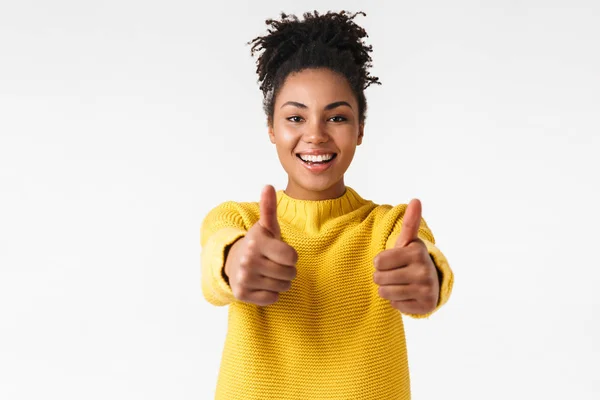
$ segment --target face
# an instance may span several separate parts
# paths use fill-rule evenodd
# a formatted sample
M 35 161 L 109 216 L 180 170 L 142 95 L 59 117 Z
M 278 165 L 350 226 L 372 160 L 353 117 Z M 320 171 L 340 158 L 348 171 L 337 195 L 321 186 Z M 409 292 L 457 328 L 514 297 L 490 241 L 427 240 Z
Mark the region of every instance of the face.
M 344 175 L 354 157 L 356 146 L 361 144 L 364 126 L 359 121 L 358 102 L 344 76 L 327 69 L 310 69 L 289 75 L 280 90 L 275 101 L 273 120 L 269 127 L 270 141 L 275 144 L 280 161 L 288 176 L 288 185 L 285 192 L 291 197 L 308 200 L 320 200 L 340 197 L 345 192 Z

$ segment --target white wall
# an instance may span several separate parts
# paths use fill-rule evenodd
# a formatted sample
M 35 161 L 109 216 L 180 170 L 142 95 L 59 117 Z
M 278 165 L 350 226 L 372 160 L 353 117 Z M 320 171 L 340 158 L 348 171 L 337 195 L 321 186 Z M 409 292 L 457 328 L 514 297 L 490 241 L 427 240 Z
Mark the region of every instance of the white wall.
M 199 226 L 208 209 L 225 200 L 256 200 L 265 182 L 283 189 L 286 179 L 268 140 L 252 58 L 245 43 L 265 31 L 264 20 L 283 11 L 294 13 L 315 9 L 365 10 L 369 16 L 356 20 L 367 29 L 373 49 L 374 73 L 384 84 L 367 89 L 370 110 L 365 139 L 345 180 L 367 199 L 394 204 L 420 197 L 425 217 L 457 275 L 453 298 L 437 315 L 426 321 L 406 320 L 415 399 L 600 398 L 600 313 L 598 239 L 600 100 L 600 3 L 593 1 L 400 2 L 364 1 L 262 2 L 137 1 L 127 0 L 97 2 L 1 1 L 0 6 L 0 399 L 212 399 L 226 327 L 227 309 L 210 306 L 200 295 Z

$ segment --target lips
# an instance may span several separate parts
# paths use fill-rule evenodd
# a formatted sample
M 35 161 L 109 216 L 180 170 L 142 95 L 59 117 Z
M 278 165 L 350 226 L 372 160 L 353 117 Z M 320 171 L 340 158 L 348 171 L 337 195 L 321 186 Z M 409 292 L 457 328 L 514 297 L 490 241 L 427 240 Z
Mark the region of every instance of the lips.
M 298 160 L 305 168 L 314 173 L 318 173 L 322 172 L 326 170 L 333 164 L 338 154 L 330 152 L 322 152 L 307 152 L 297 153 L 296 156 Z

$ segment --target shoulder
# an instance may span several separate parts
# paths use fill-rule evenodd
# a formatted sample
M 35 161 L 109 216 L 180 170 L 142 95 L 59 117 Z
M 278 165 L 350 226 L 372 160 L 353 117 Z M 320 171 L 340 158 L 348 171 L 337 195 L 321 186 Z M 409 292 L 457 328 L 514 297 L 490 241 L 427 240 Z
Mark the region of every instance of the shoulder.
M 363 222 L 364 222 L 371 226 L 373 230 L 379 233 L 390 233 L 402 218 L 407 208 L 407 204 L 403 203 L 396 204 L 382 203 L 372 200 L 366 200 L 359 195 L 354 190 L 350 188 L 355 197 L 359 199 L 364 204 L 360 208 Z
M 372 221 L 379 223 L 385 220 L 393 220 L 404 214 L 407 204 L 398 204 L 394 205 L 386 203 L 381 204 L 371 199 L 362 197 L 358 192 L 347 185 L 348 194 L 349 192 L 350 203 L 358 206 L 356 210 L 361 210 L 361 214 Z
M 225 201 L 213 207 L 208 213 L 209 214 L 213 213 L 234 212 L 244 213 L 251 212 L 258 210 L 258 202 L 245 202 L 229 201 Z
M 375 204 L 371 211 L 370 215 L 373 219 L 376 224 L 395 224 L 399 220 L 401 220 L 407 208 L 407 204 L 403 203 L 400 203 L 395 205 L 389 204 Z
M 377 204 L 373 211 L 378 217 L 383 218 L 393 218 L 401 216 L 405 213 L 407 206 L 408 205 L 404 203 L 394 205 L 388 204 Z
M 372 209 L 370 216 L 373 222 L 373 229 L 377 232 L 385 237 L 389 236 L 398 226 L 401 222 L 407 208 L 407 204 L 399 204 L 395 205 L 387 204 L 378 204 Z
M 253 225 L 259 218 L 259 207 L 258 202 L 248 202 L 226 201 L 212 207 L 205 216 L 203 221 L 203 225 L 210 224 L 215 225 L 233 225 L 246 228 L 247 229 Z
M 371 212 L 371 217 L 373 221 L 373 228 L 378 233 L 386 237 L 399 233 L 402 227 L 403 218 L 406 212 L 408 205 L 407 203 L 400 203 L 395 205 L 386 204 L 376 205 Z M 421 224 L 419 230 L 419 235 L 424 238 L 434 243 L 435 240 L 424 218 L 421 218 Z

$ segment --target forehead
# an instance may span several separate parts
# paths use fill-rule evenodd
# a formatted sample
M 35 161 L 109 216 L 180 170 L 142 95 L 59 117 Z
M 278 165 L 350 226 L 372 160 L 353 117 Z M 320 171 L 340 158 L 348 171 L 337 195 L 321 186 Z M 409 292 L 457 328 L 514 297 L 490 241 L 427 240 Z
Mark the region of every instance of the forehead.
M 356 100 L 354 95 L 346 78 L 342 75 L 327 69 L 309 69 L 290 74 L 286 79 L 277 96 L 276 104 L 282 104 L 288 101 L 295 101 L 300 102 L 309 106 L 325 105 L 338 101 L 347 101 L 352 104 L 356 104 Z

